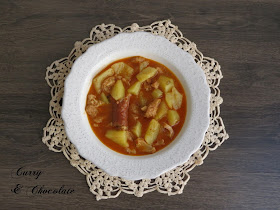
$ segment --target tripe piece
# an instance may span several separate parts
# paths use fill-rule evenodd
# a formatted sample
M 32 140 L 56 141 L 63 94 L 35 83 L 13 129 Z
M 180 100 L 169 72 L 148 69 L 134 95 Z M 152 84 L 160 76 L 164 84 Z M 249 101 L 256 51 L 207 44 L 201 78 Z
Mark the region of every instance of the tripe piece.
M 93 80 L 93 84 L 95 88 L 96 91 L 98 91 L 96 92 L 100 94 L 101 90 L 101 87 L 102 83 L 104 80 L 105 79 L 110 76 L 114 75 L 114 70 L 111 68 L 110 68 L 95 78 Z
M 137 150 L 142 151 L 140 152 L 151 153 L 157 152 L 156 151 L 155 147 L 154 147 L 149 144 L 147 144 L 143 138 L 139 138 L 137 139 L 136 140 L 136 146 Z
M 182 94 L 180 93 L 179 92 L 175 87 L 173 87 L 171 92 L 166 93 L 165 98 L 166 102 L 169 107 L 170 108 L 172 109 L 173 107 L 176 111 L 177 110 L 181 107 L 183 98 Z
M 119 62 L 114 64 L 110 67 L 115 71 L 116 76 L 117 75 L 119 75 L 123 77 L 128 80 L 130 80 L 132 75 L 133 75 L 134 71 L 134 69 L 128 65 L 123 62 Z

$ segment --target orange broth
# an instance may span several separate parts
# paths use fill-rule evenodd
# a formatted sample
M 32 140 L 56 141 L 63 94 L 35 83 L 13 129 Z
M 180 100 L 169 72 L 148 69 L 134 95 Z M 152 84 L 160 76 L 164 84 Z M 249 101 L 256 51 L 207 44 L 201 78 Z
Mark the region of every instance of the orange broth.
M 173 79 L 175 88 L 183 95 L 183 99 L 181 107 L 177 111 L 180 117 L 180 121 L 172 127 L 174 131 L 174 135 L 171 139 L 168 135 L 168 133 L 165 129 L 161 129 L 156 140 L 154 141 L 153 146 L 159 139 L 164 139 L 164 145 L 159 145 L 155 146 L 156 152 L 162 149 L 168 145 L 174 140 L 181 130 L 183 126 L 186 117 L 187 107 L 186 100 L 186 95 L 182 85 L 179 80 L 172 71 L 162 64 L 150 59 L 144 58 L 149 61 L 149 66 L 154 68 L 158 67 L 162 69 L 164 73 L 159 73 L 154 77 L 152 79 L 153 82 L 157 81 L 160 75 L 164 75 Z M 95 125 L 94 118 L 87 114 L 89 122 L 93 131 L 100 141 L 108 147 L 117 152 L 122 154 L 129 155 L 134 155 L 138 156 L 150 154 L 136 150 L 136 154 L 129 154 L 125 148 L 121 146 L 109 139 L 105 137 L 106 131 L 110 129 L 114 129 L 113 126 L 108 126 L 112 121 L 112 103 L 99 106 L 98 108 L 99 111 L 96 117 L 100 116 L 104 116 L 105 118 L 99 125 L 98 127 L 93 126 Z M 97 74 L 97 76 L 111 67 L 112 64 L 120 62 L 124 62 L 135 70 L 131 78 L 130 84 L 134 84 L 137 80 L 136 76 L 140 71 L 138 62 L 134 62 L 132 61 L 134 57 L 130 57 L 118 60 L 110 64 Z M 141 137 L 145 138 L 144 137 L 148 126 L 152 118 L 145 118 L 143 113 L 141 116 L 140 114 L 138 120 L 142 125 L 142 132 Z M 154 90 L 149 91 L 145 91 L 144 88 L 140 88 L 143 94 L 147 100 L 148 104 L 154 100 L 153 96 L 150 93 Z M 134 119 L 133 119 L 132 115 L 129 109 L 128 116 L 128 130 L 138 122 Z M 100 98 L 100 94 L 97 93 L 95 89 L 93 83 L 89 90 L 88 94 L 93 94 Z M 132 95 L 130 101 L 130 105 L 134 103 L 139 104 L 139 96 Z M 136 146 L 134 141 L 128 141 L 130 149 L 135 149 Z M 167 117 L 165 115 L 161 120 L 157 121 L 162 125 L 163 122 L 168 123 Z M 127 95 L 128 84 L 124 83 L 126 94 Z M 106 94 L 110 101 L 110 94 Z M 164 100 L 164 96 L 160 99 Z

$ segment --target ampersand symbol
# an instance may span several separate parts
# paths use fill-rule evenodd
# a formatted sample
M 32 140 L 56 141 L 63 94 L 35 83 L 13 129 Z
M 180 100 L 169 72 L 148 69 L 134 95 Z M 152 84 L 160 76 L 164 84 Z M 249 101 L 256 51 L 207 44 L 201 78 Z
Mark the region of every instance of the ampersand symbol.
M 16 194 L 19 194 L 21 190 L 21 189 L 23 186 L 19 184 L 18 183 L 14 189 L 12 189 L 10 190 Z

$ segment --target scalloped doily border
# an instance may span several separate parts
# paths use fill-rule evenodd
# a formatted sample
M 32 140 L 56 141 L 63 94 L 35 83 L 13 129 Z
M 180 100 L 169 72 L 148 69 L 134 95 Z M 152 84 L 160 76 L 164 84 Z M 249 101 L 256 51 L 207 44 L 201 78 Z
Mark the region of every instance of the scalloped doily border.
M 203 56 L 194 43 L 185 38 L 177 26 L 173 25 L 170 20 L 165 20 L 161 21 L 157 21 L 149 25 L 141 27 L 135 23 L 122 29 L 114 24 L 103 24 L 95 26 L 90 33 L 90 37 L 75 43 L 74 47 L 68 56 L 59 60 L 53 62 L 47 69 L 45 78 L 48 84 L 51 88 L 51 99 L 49 105 L 49 110 L 51 117 L 43 131 L 42 142 L 47 145 L 49 149 L 55 152 L 62 152 L 69 161 L 71 165 L 77 168 L 85 176 L 91 192 L 95 195 L 97 200 L 112 198 L 116 198 L 122 192 L 140 197 L 149 192 L 156 190 L 161 193 L 172 195 L 181 194 L 190 177 L 189 173 L 194 167 L 203 163 L 209 152 L 214 150 L 224 142 L 229 137 L 225 130 L 225 127 L 220 116 L 220 106 L 223 101 L 220 95 L 219 83 L 223 76 L 218 62 L 211 58 Z M 125 180 L 119 177 L 112 177 L 87 160 L 83 159 L 78 153 L 73 144 L 67 139 L 61 117 L 61 106 L 64 88 L 64 81 L 71 69 L 73 62 L 92 45 L 114 36 L 119 33 L 126 32 L 134 32 L 137 31 L 144 31 L 165 37 L 167 39 L 192 55 L 195 61 L 204 71 L 211 91 L 210 106 L 210 123 L 202 144 L 199 150 L 194 153 L 186 163 L 171 170 L 154 179 L 144 179 L 135 181 Z

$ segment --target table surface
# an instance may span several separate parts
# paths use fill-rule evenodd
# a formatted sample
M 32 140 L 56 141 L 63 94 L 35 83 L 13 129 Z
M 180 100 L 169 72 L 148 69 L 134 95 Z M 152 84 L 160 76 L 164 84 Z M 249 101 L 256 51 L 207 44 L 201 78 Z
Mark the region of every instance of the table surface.
M 57 1 L 53 0 L 41 1 L 32 0 L 28 1 L 11 0 L 0 2 L 0 63 L 1 75 L 0 80 L 1 100 L 0 104 L 1 172 L 0 180 L 1 204 L 4 209 L 19 208 L 44 208 L 63 207 L 73 209 L 168 209 L 278 209 L 280 205 L 280 158 L 279 154 L 280 144 L 280 72 L 279 68 L 280 46 L 280 2 L 276 0 L 253 0 L 223 1 L 206 0 L 202 2 L 177 0 L 162 1 L 158 0 L 150 1 Z M 181 195 L 169 196 L 155 192 L 150 193 L 141 198 L 123 193 L 116 199 L 96 201 L 94 195 L 90 193 L 84 175 L 70 165 L 68 160 L 60 153 L 51 152 L 41 141 L 43 128 L 49 118 L 48 106 L 50 98 L 50 90 L 44 78 L 46 69 L 53 61 L 68 55 L 75 41 L 88 37 L 92 27 L 101 23 L 113 23 L 122 27 L 136 22 L 140 25 L 148 25 L 155 21 L 169 18 L 183 33 L 187 38 L 196 43 L 199 49 L 203 54 L 216 59 L 221 64 L 224 77 L 220 85 L 221 92 L 224 102 L 221 107 L 221 114 L 230 137 L 219 149 L 210 153 L 202 166 L 197 167 L 190 173 L 191 178 Z M 62 185 L 75 189 L 74 193 L 67 195 L 28 195 L 22 191 L 14 194 L 17 183 L 26 188 L 42 184 L 47 188 L 58 188 Z M 16 176 L 14 171 L 23 166 L 27 170 L 41 170 L 42 172 L 38 179 Z

